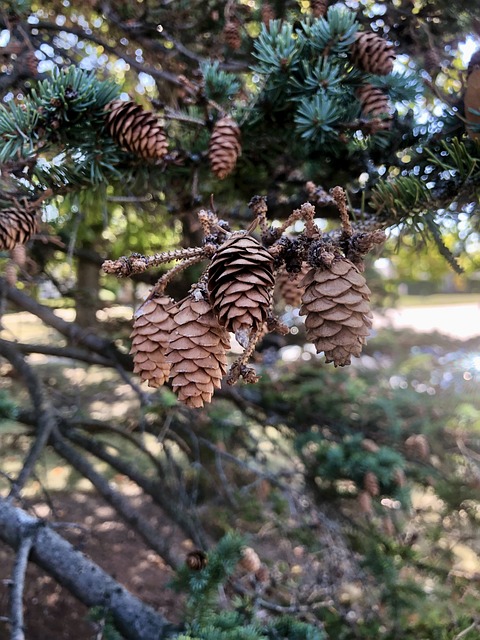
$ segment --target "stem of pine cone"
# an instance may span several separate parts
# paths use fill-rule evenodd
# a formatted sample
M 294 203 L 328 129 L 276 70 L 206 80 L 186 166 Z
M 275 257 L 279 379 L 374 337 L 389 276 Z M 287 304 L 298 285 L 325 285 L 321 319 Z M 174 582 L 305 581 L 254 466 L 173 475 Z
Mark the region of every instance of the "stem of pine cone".
M 187 268 L 203 260 L 208 256 L 208 250 L 205 254 L 197 255 L 185 260 L 172 268 L 158 280 L 152 289 L 147 299 L 149 299 L 159 294 L 163 293 L 168 283 L 182 271 Z M 213 252 L 215 249 L 212 245 L 207 245 L 202 248 L 213 247 Z
M 338 185 L 331 190 L 331 194 L 334 199 L 340 215 L 341 220 L 341 224 L 343 232 L 346 237 L 350 237 L 352 235 L 353 231 L 348 210 L 347 203 L 346 194 L 343 188 Z

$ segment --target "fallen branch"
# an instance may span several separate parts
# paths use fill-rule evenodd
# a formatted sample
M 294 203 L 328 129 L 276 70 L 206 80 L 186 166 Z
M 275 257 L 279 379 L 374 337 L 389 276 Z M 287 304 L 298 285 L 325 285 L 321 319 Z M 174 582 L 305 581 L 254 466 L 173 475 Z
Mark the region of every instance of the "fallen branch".
M 24 531 L 28 528 L 36 528 L 37 532 L 33 541 L 30 555 L 33 562 L 43 569 L 88 607 L 97 606 L 108 609 L 119 632 L 128 640 L 164 640 L 179 630 L 153 609 L 143 603 L 120 584 L 55 532 L 45 523 L 28 515 L 25 511 L 15 507 L 6 500 L 0 497 L 0 539 L 14 549 L 18 548 Z

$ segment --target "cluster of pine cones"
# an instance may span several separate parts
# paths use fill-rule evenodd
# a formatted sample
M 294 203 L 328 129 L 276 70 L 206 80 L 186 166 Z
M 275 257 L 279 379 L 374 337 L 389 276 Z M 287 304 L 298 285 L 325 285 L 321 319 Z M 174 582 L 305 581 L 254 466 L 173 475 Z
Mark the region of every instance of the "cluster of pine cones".
M 230 333 L 234 334 L 245 353 L 230 366 L 226 381 L 232 385 L 241 377 L 247 382 L 258 381 L 254 370 L 247 363 L 258 341 L 268 331 L 286 331 L 271 311 L 275 284 L 289 302 L 301 303 L 300 313 L 305 316 L 307 339 L 336 366 L 349 365 L 352 356 L 359 356 L 371 327 L 370 292 L 363 275 L 362 256 L 376 243 L 384 240 L 383 232 L 355 234 L 344 230 L 335 240 L 323 236 L 313 222 L 314 208 L 309 202 L 292 214 L 292 220 L 305 216 L 310 220 L 304 231 L 293 239 L 266 224 L 266 219 L 257 218 L 263 231 L 259 240 L 248 231 L 229 232 L 227 223 L 218 220 L 212 212 L 200 212 L 202 217 L 211 221 L 206 234 L 204 247 L 197 252 L 195 260 L 209 259 L 208 267 L 183 301 L 177 302 L 164 293 L 164 283 L 168 282 L 168 272 L 159 282 L 135 314 L 132 336 L 132 351 L 135 372 L 152 387 L 159 387 L 169 380 L 180 401 L 191 407 L 201 407 L 212 398 L 215 389 L 221 386 L 222 379 L 227 373 L 227 353 L 230 347 Z M 125 258 L 115 261 L 106 261 L 102 267 L 108 273 L 126 275 L 135 271 L 134 264 L 145 264 L 136 254 L 133 259 Z M 191 250 L 186 249 L 184 258 L 180 249 L 175 258 L 191 265 Z M 180 264 L 171 270 L 178 272 Z
M 168 140 L 164 129 L 158 117 L 153 113 L 145 110 L 138 104 L 132 101 L 114 100 L 105 107 L 106 115 L 105 122 L 108 133 L 117 143 L 121 148 L 148 161 L 165 159 L 168 153 Z M 219 179 L 225 179 L 233 170 L 241 152 L 240 135 L 240 130 L 237 124 L 231 116 L 223 116 L 218 119 L 213 128 L 209 145 L 208 156 L 212 173 Z

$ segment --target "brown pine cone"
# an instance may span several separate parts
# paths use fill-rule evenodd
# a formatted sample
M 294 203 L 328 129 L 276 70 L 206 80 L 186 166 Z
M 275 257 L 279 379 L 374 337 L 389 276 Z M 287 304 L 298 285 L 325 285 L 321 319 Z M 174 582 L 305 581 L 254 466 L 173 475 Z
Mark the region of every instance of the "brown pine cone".
M 261 562 L 259 556 L 253 548 L 249 547 L 242 548 L 242 556 L 239 565 L 246 571 L 250 573 L 255 573 L 260 570 L 261 566 Z
M 174 300 L 165 295 L 147 299 L 135 313 L 132 335 L 132 344 L 130 353 L 133 354 L 134 372 L 140 375 L 141 379 L 148 382 L 148 386 L 156 388 L 162 386 L 168 379 L 170 371 L 170 363 L 166 362 L 165 353 L 168 345 L 170 333 L 173 327 L 172 311 L 176 309 Z
M 430 453 L 430 449 L 428 441 L 426 437 L 422 434 L 413 434 L 406 439 L 405 443 L 407 450 L 407 452 L 410 456 L 418 458 L 422 460 L 428 460 Z
M 362 440 L 361 445 L 363 449 L 371 453 L 376 453 L 379 451 L 379 447 L 373 440 L 366 438 Z
M 228 21 L 225 25 L 223 31 L 223 35 L 225 42 L 231 49 L 236 50 L 240 49 L 241 45 L 240 27 L 237 21 Z
M 261 13 L 261 18 L 262 22 L 268 29 L 270 21 L 276 19 L 276 14 L 274 9 L 269 2 L 262 2 Z
M 0 250 L 8 249 L 11 250 L 18 244 L 25 244 L 38 229 L 39 214 L 37 210 L 29 207 L 27 203 L 24 208 L 11 207 L 0 210 Z
M 367 491 L 363 491 L 359 493 L 357 498 L 360 509 L 364 514 L 369 515 L 373 513 L 373 510 L 371 496 Z
M 356 39 L 351 48 L 351 55 L 353 63 L 359 68 L 368 73 L 379 75 L 388 75 L 393 69 L 393 64 L 395 57 L 393 50 L 393 46 L 380 36 L 372 32 L 357 32 Z
M 379 482 L 377 477 L 375 473 L 371 471 L 365 473 L 363 480 L 363 486 L 365 490 L 373 497 L 379 495 L 380 491 Z
M 330 4 L 330 0 L 310 0 L 310 8 L 312 15 L 316 18 L 320 18 L 324 16 L 327 12 L 329 4 Z
M 288 273 L 284 267 L 280 269 L 276 277 L 276 289 L 285 303 L 294 307 L 298 307 L 300 304 L 305 290 L 303 284 L 304 277 L 310 269 L 309 265 L 307 263 L 303 263 L 302 268 L 298 273 Z
M 480 50 L 472 56 L 469 64 L 464 99 L 464 113 L 467 124 L 467 132 L 469 137 L 476 140 L 480 138 L 480 116 L 478 112 L 480 112 Z M 469 125 L 475 124 L 478 130 L 475 130 Z
M 209 145 L 209 159 L 212 171 L 217 178 L 223 179 L 230 175 L 234 169 L 238 158 L 241 152 L 240 135 L 240 129 L 234 120 L 229 116 L 225 116 L 217 121 L 213 130 Z
M 25 245 L 18 244 L 10 251 L 10 255 L 13 262 L 20 268 L 25 267 L 27 255 L 26 253 L 26 249 Z
M 384 94 L 382 90 L 370 84 L 365 84 L 357 90 L 357 96 L 362 106 L 362 114 L 366 117 L 377 118 L 381 118 L 384 125 L 382 129 L 389 129 L 391 126 L 391 106 L 388 96 Z
M 207 566 L 208 562 L 208 556 L 204 551 L 200 550 L 195 550 L 188 553 L 186 557 L 186 563 L 189 568 L 194 571 L 199 571 L 203 569 Z
M 171 365 L 171 378 L 173 390 L 177 393 L 179 400 L 188 406 L 195 408 L 203 407 L 205 402 L 210 402 L 215 388 L 220 388 L 222 378 L 226 372 L 227 366 L 226 352 L 230 346 L 228 333 L 219 324 L 209 303 L 201 297 L 197 300 L 193 297 L 188 296 L 174 315 L 174 327 L 171 334 L 169 346 L 166 353 L 166 359 Z
M 239 343 L 246 348 L 248 344 L 250 336 L 262 327 L 266 320 L 271 304 L 274 281 L 272 256 L 256 239 L 244 232 L 234 233 L 221 245 L 212 259 L 208 273 L 208 289 L 212 305 L 221 325 L 229 331 L 234 332 Z
M 337 258 L 328 268 L 312 268 L 305 277 L 304 282 L 305 290 L 300 311 L 300 315 L 306 315 L 305 323 L 308 340 L 315 345 L 318 353 L 324 350 L 327 363 L 332 361 L 336 367 L 350 364 L 352 355 L 359 358 L 372 324 L 369 302 L 370 291 L 363 276 L 352 262 L 345 258 Z
M 106 116 L 105 120 L 108 133 L 123 149 L 147 160 L 161 159 L 168 153 L 168 142 L 163 128 L 156 115 L 143 109 L 140 105 L 132 101 L 115 100 L 105 106 Z

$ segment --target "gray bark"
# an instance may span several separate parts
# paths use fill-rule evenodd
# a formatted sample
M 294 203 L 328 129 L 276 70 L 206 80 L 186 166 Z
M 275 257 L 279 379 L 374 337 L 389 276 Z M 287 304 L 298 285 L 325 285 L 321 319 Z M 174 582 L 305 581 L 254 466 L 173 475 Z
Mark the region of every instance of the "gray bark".
M 128 640 L 161 640 L 172 636 L 178 629 L 152 608 L 142 602 L 94 563 L 87 558 L 48 526 L 37 519 L 30 516 L 22 510 L 13 506 L 9 501 L 0 497 L 0 539 L 14 549 L 18 548 L 21 543 L 24 531 L 32 526 L 37 529 L 30 556 L 33 561 L 53 577 L 83 603 L 89 607 L 99 606 L 104 607 L 110 611 L 117 629 Z

